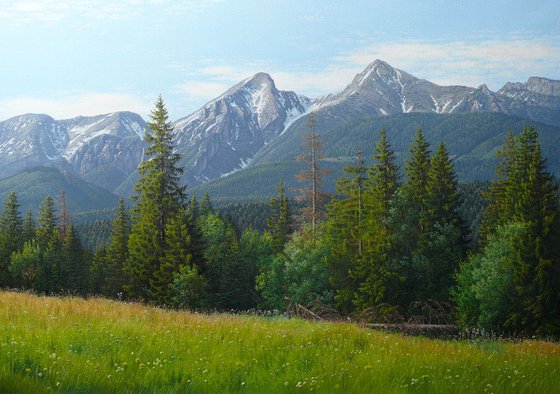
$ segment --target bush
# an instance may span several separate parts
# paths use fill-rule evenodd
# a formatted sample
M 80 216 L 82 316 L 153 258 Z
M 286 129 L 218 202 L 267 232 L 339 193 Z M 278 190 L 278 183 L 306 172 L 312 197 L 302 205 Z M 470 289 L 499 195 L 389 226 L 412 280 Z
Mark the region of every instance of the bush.
M 515 244 L 525 230 L 522 224 L 514 223 L 502 227 L 493 235 L 489 237 L 488 243 L 480 255 L 473 255 L 463 264 L 457 278 L 458 284 L 454 292 L 454 298 L 457 304 L 457 313 L 458 323 L 464 327 L 474 327 L 490 331 L 502 331 L 509 317 L 515 308 L 515 301 L 516 295 L 514 281 L 513 268 L 518 259 Z

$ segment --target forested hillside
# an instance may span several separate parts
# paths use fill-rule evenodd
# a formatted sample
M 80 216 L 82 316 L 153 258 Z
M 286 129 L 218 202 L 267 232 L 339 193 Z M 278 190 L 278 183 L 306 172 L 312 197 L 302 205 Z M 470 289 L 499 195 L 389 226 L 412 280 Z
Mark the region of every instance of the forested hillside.
M 68 207 L 75 212 L 90 211 L 116 207 L 118 197 L 112 193 L 100 187 L 91 184 L 73 175 L 69 172 L 52 167 L 35 167 L 23 171 L 8 178 L 0 180 L 0 198 L 3 202 L 11 191 L 16 193 L 23 212 L 30 210 L 37 212 L 42 200 L 48 196 L 55 197 L 60 191 L 64 190 L 67 197 Z
M 324 121 L 318 116 L 318 133 L 321 137 L 324 156 L 322 166 L 332 171 L 325 181 L 324 189 L 333 194 L 335 190 L 335 180 L 343 174 L 342 169 L 354 160 L 358 150 L 364 151 L 365 165 L 371 165 L 373 161 L 371 151 L 378 141 L 380 130 L 386 130 L 388 140 L 394 150 L 397 164 L 402 166 L 408 155 L 408 148 L 418 128 L 424 130 L 427 141 L 434 146 L 444 141 L 453 160 L 458 179 L 462 181 L 489 180 L 494 178 L 494 169 L 499 161 L 495 153 L 510 130 L 518 134 L 527 124 L 526 120 L 496 113 L 438 114 L 410 113 L 354 120 L 340 124 Z M 261 150 L 248 167 L 226 177 L 196 187 L 196 190 L 208 191 L 217 200 L 227 202 L 242 202 L 245 197 L 250 201 L 262 201 L 273 196 L 275 186 L 282 178 L 286 184 L 288 194 L 292 195 L 291 189 L 298 186 L 294 176 L 303 168 L 295 159 L 301 152 L 300 143 L 301 136 L 306 130 L 306 121 L 302 118 L 294 123 L 288 130 Z M 542 146 L 543 155 L 547 158 L 549 170 L 554 174 L 560 174 L 560 159 L 557 154 L 560 149 L 560 128 L 539 123 L 538 128 Z

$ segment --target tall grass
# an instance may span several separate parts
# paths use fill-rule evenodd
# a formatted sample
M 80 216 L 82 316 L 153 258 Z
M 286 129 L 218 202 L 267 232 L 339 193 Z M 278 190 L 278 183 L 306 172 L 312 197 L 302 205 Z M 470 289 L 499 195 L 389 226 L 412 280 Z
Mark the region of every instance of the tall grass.
M 345 324 L 320 324 L 302 321 L 219 314 L 207 315 L 161 310 L 137 304 L 128 304 L 100 299 L 42 297 L 16 293 L 0 293 L 0 386 L 5 392 L 118 393 L 162 393 L 293 392 L 297 391 L 387 393 L 397 392 L 464 393 L 507 392 L 546 393 L 560 392 L 560 344 L 539 341 L 507 342 L 469 342 L 432 340 L 388 334 Z

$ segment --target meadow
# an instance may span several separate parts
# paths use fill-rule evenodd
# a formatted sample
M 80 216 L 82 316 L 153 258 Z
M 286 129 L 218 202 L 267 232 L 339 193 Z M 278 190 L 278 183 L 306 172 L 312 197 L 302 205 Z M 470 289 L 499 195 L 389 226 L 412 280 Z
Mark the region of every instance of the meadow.
M 432 393 L 560 393 L 560 344 L 542 341 L 446 341 L 389 334 L 345 323 L 317 323 L 292 319 L 220 314 L 202 314 L 164 310 L 139 304 L 96 299 L 44 297 L 21 293 L 0 292 L 0 391 L 14 393 L 160 393 L 295 392 L 299 391 L 385 393 L 415 392 Z

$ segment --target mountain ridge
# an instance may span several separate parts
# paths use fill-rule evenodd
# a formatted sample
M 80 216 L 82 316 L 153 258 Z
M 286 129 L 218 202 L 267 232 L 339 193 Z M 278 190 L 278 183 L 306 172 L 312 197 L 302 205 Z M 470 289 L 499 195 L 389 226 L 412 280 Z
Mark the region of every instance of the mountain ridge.
M 451 114 L 466 113 L 497 113 L 556 126 L 560 125 L 560 81 L 542 77 L 530 76 L 526 82 L 508 82 L 495 93 L 484 84 L 476 88 L 458 85 L 441 86 L 393 67 L 384 61 L 377 59 L 356 75 L 344 89 L 313 100 L 294 92 L 278 90 L 272 76 L 263 72 L 257 73 L 233 85 L 223 93 L 187 116 L 179 118 L 171 123 L 174 130 L 177 151 L 183 158 L 180 164 L 186 168 L 185 182 L 194 185 L 225 177 L 246 167 L 268 162 L 276 155 L 275 150 L 288 139 L 292 139 L 295 147 L 300 135 L 305 132 L 309 113 L 315 112 L 317 116 L 317 130 L 321 133 L 353 120 L 407 113 Z M 50 165 L 70 171 L 85 180 L 112 191 L 125 192 L 136 177 L 136 168 L 143 158 L 145 144 L 142 139 L 146 123 L 138 114 L 124 111 L 100 115 L 57 120 L 45 114 L 25 114 L 0 122 L 0 177 L 6 177 L 28 167 L 39 165 Z

